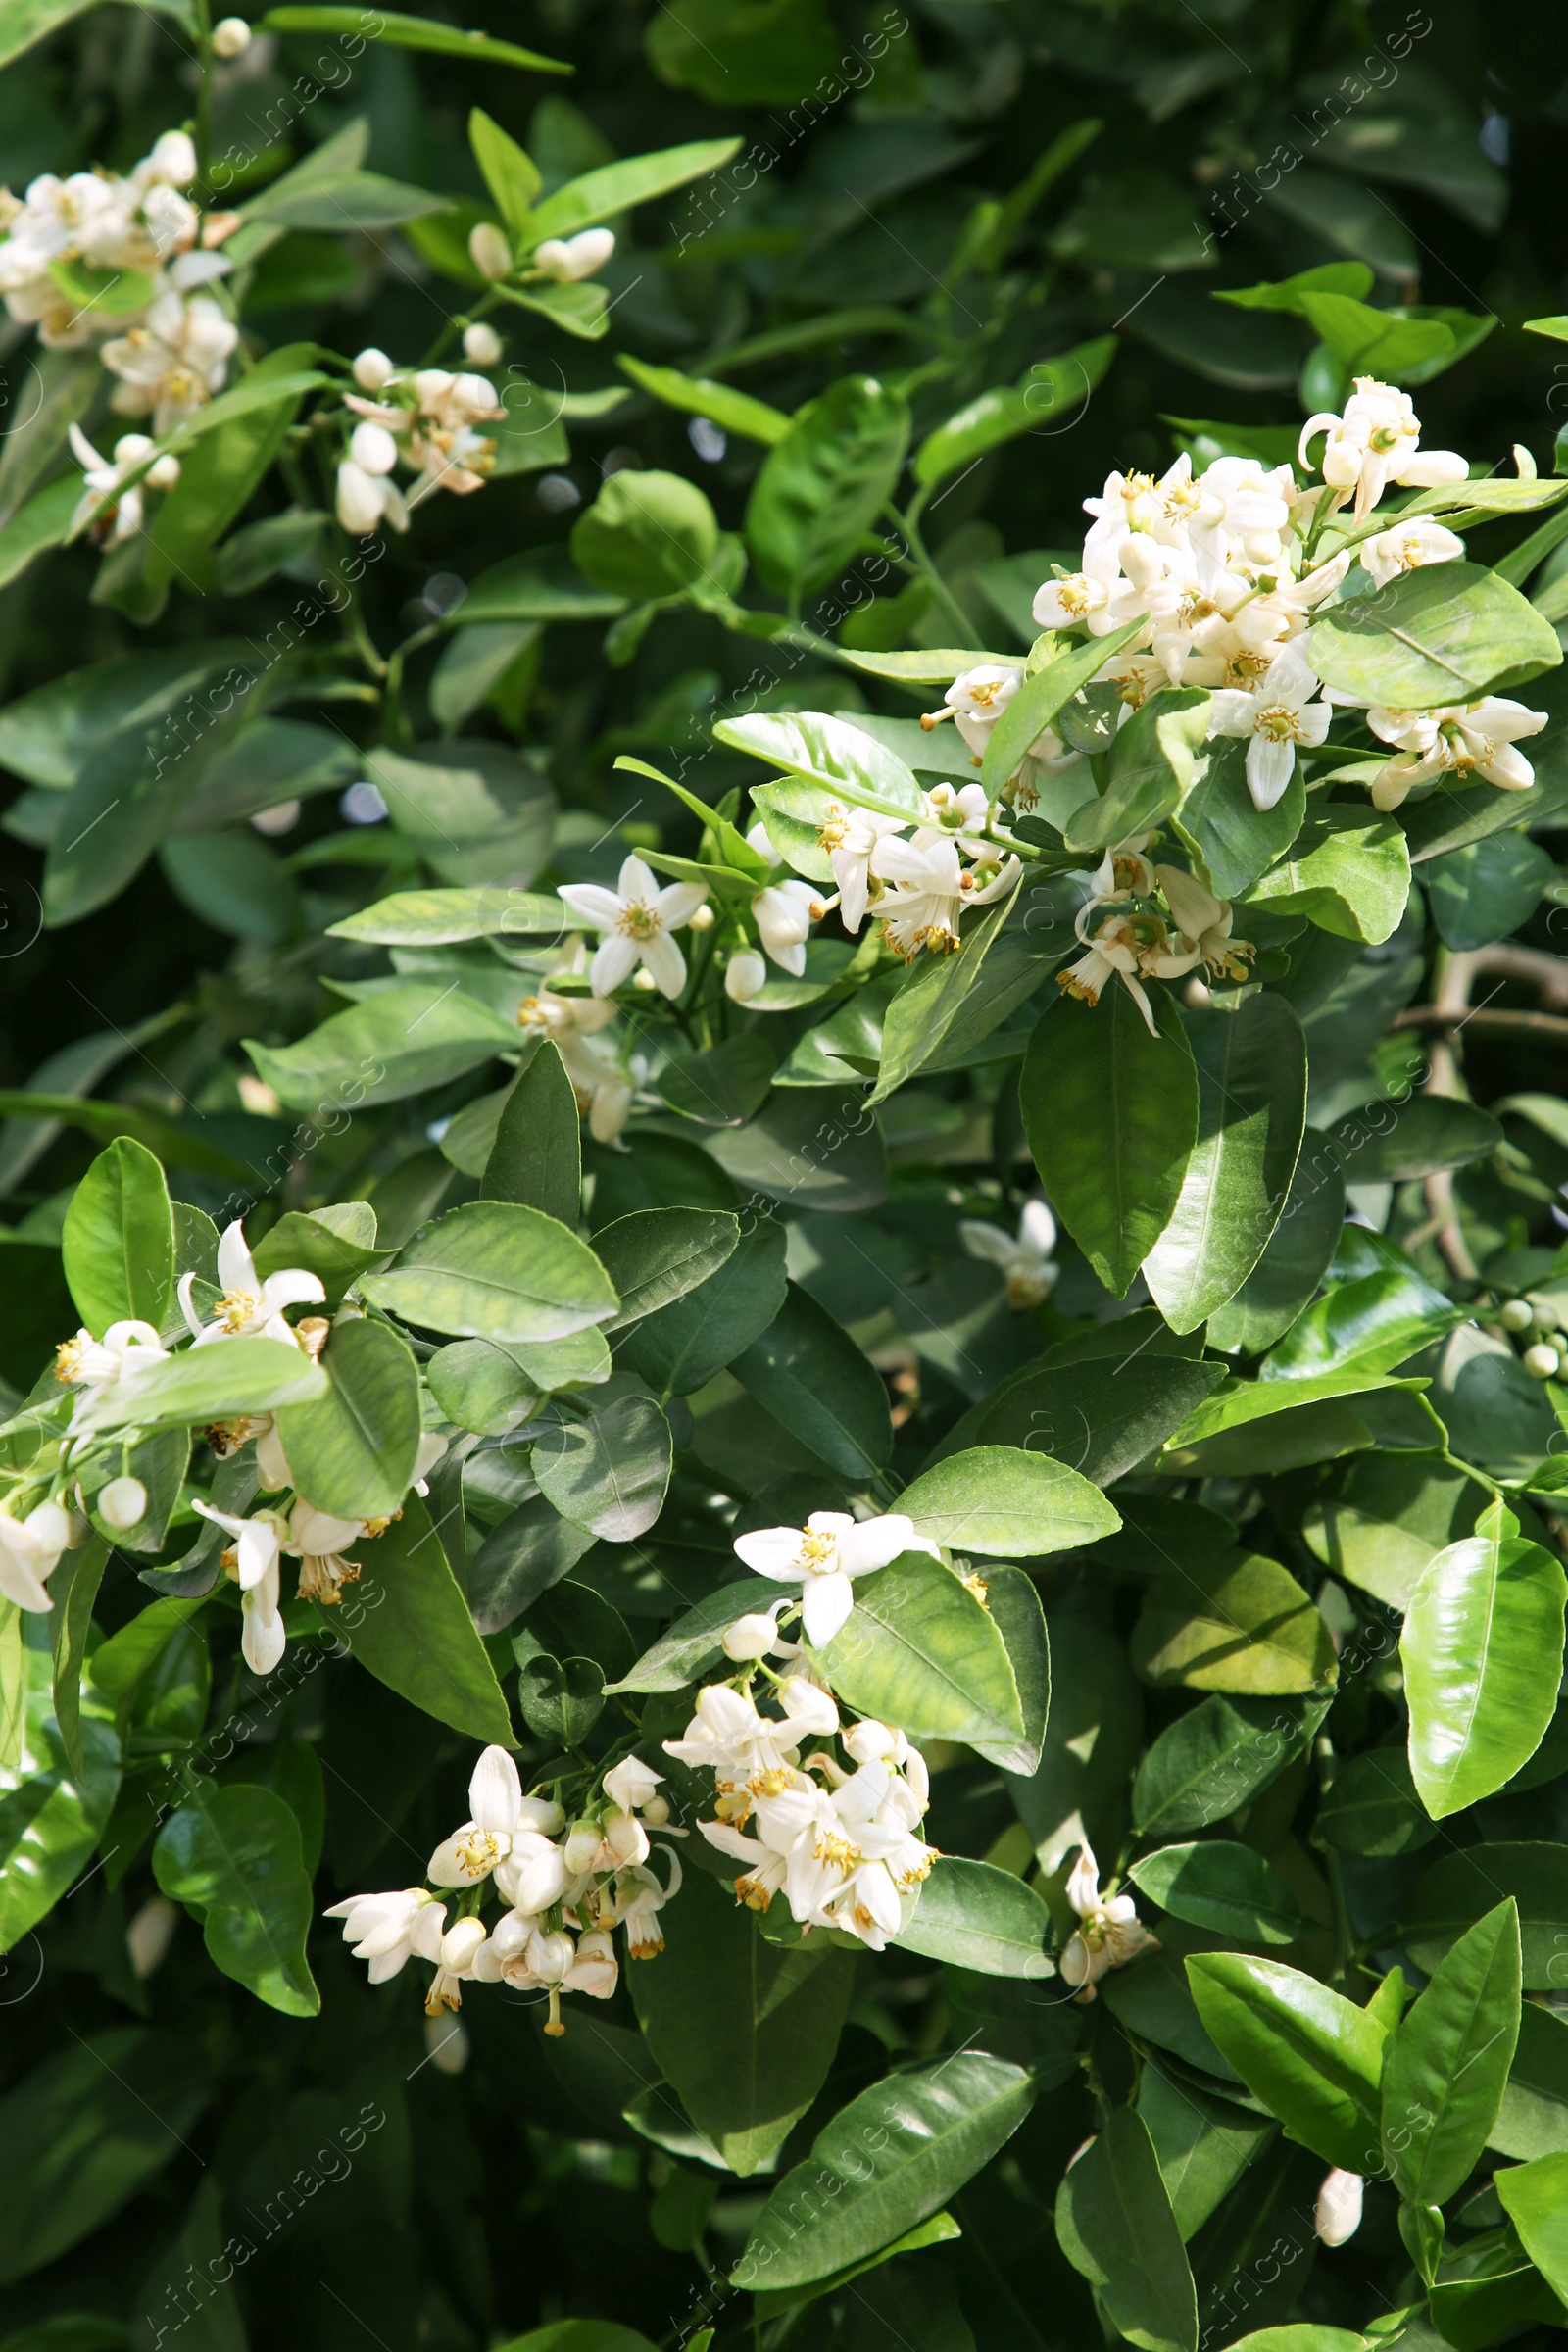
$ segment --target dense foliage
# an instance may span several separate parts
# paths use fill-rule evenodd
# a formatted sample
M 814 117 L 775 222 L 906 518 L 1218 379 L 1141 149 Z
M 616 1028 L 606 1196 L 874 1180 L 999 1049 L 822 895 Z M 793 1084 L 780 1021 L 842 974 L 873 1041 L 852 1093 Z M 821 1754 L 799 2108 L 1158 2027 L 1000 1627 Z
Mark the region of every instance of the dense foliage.
M 295 2343 L 617 2352 L 679 2344 L 1018 2352 L 1100 2337 L 1153 2352 L 1475 2352 L 1568 2326 L 1568 978 L 1554 840 L 1568 817 L 1568 482 L 1558 187 L 1568 31 L 1543 11 L 1093 0 L 687 0 L 647 13 L 563 0 L 463 25 L 376 9 L 0 5 L 1 710 L 6 1091 L 0 1092 L 0 2352 Z

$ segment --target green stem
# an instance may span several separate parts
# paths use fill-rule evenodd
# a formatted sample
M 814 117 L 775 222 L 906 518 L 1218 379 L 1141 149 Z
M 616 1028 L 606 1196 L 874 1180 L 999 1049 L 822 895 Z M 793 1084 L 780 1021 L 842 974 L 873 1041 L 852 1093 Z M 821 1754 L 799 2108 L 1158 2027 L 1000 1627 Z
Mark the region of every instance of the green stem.
M 194 0 L 199 68 L 195 138 L 197 165 L 196 185 L 205 189 L 211 151 L 212 108 L 212 86 L 214 56 L 209 0 Z
M 937 602 L 944 608 L 957 631 L 957 643 L 961 645 L 973 634 L 973 624 L 960 607 L 927 550 L 919 529 L 919 518 L 926 493 L 917 490 L 907 510 L 902 512 L 891 504 L 885 511 L 891 515 L 908 542 L 921 571 L 933 588 Z

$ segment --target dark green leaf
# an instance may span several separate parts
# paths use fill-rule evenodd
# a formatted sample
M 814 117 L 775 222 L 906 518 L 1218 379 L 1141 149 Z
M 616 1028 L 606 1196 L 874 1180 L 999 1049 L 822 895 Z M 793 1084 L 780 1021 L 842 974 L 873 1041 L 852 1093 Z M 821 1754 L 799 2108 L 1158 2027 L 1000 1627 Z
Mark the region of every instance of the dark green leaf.
M 1304 1750 L 1328 1707 L 1328 1698 L 1302 1700 L 1225 1698 L 1215 1693 L 1160 1733 L 1139 1767 L 1133 1789 L 1133 1812 L 1144 1837 L 1158 1838 L 1211 1827 L 1245 1805 Z
M 1392 2178 L 1403 2198 L 1427 2206 L 1442 2205 L 1458 2192 L 1483 2154 L 1498 2114 L 1517 2041 L 1521 2007 L 1521 1970 L 1518 1917 L 1512 1901 L 1505 1901 L 1471 1928 L 1452 1947 L 1391 2040 L 1382 2092 L 1383 2143 Z
M 1055 2221 L 1058 2239 L 1069 2261 L 1096 2288 L 1113 2325 L 1124 2338 L 1147 2352 L 1197 2352 L 1198 2306 L 1192 2274 L 1146 2122 L 1131 2108 L 1115 2109 L 1089 2147 L 1070 2164 L 1056 2195 Z
M 513 1734 L 505 1702 L 492 1666 L 424 1504 L 411 1494 L 399 1518 L 380 1537 L 358 1545 L 362 1574 L 334 1614 L 333 1629 L 371 1674 L 414 1705 L 472 1739 L 512 1746 Z
M 1409 1755 L 1414 1784 L 1429 1814 L 1439 1821 L 1497 1791 L 1534 1754 L 1554 1713 L 1561 1677 L 1568 1582 L 1558 1561 L 1543 1547 L 1507 1532 L 1518 1524 L 1494 1505 L 1476 1534 L 1440 1551 L 1426 1569 L 1410 1602 L 1399 1643 L 1410 1721 Z
M 1405 1910 L 1407 1947 L 1417 1966 L 1431 1974 L 1465 1931 L 1511 1894 L 1519 1913 L 1524 1989 L 1531 1992 L 1561 1989 L 1564 1952 L 1568 1952 L 1568 1847 L 1560 1843 L 1494 1841 L 1480 1849 L 1449 1852 L 1426 1871 Z
M 710 1281 L 729 1260 L 739 1242 L 738 1220 L 725 1212 L 673 1207 L 633 1212 L 598 1229 L 594 1238 L 594 1250 L 620 1298 L 619 1312 L 602 1328 L 612 1333 L 661 1312 Z
M 864 1478 L 886 1463 L 892 1450 L 893 1433 L 887 1393 L 879 1374 L 832 1317 L 794 1283 L 788 1285 L 785 1302 L 767 1329 L 732 1361 L 732 1371 L 748 1392 L 830 1467 L 851 1478 Z
M 345 1519 L 368 1519 L 390 1514 L 400 1507 L 414 1477 L 420 1433 L 419 1391 L 416 1367 L 409 1348 L 386 1326 L 363 1317 L 336 1325 L 320 1360 L 330 1385 L 329 1395 L 314 1402 L 283 1407 L 278 1416 L 278 1430 L 299 1494 L 321 1510 Z
M 752 492 L 745 520 L 748 545 L 763 584 L 779 593 L 804 594 L 826 585 L 847 565 L 894 491 L 909 437 L 909 413 L 902 394 L 866 376 L 843 376 L 796 416 L 787 434 L 769 451 Z
M 508 1091 L 481 1182 L 482 1197 L 533 1207 L 576 1232 L 581 1197 L 580 1116 L 574 1092 L 555 1043 L 545 1039 Z
M 298 1821 L 283 1798 L 262 1786 L 217 1785 L 197 1772 L 186 1777 L 182 1801 L 165 1823 L 153 1847 L 153 1870 L 162 1892 L 202 1912 L 206 1948 L 218 1967 L 270 2006 L 292 2016 L 317 2015 L 321 2004 L 304 1951 L 313 1907 Z
M 62 1246 L 67 1279 L 82 1320 L 97 1339 L 115 1322 L 134 1317 L 161 1329 L 169 1310 L 175 1274 L 172 1212 L 163 1169 L 148 1149 L 124 1135 L 98 1155 L 74 1194 L 65 1221 Z
M 1300 1693 L 1331 1689 L 1336 1679 L 1335 1649 L 1328 1628 L 1309 1596 L 1283 1566 L 1263 1555 L 1233 1549 L 1201 1567 L 1152 1585 L 1132 1638 L 1131 1654 L 1137 1672 L 1158 1688 L 1171 1684 L 1255 1695 Z
M 582 1420 L 557 1424 L 543 1432 L 534 1444 L 531 1468 L 545 1496 L 564 1517 L 605 1541 L 624 1544 L 649 1531 L 661 1512 L 671 1470 L 672 1445 L 669 1427 L 658 1404 L 647 1396 L 625 1396 L 608 1403 Z
M 1218 1839 L 1164 1848 L 1130 1865 L 1129 1877 L 1159 1906 L 1176 1917 L 1245 1943 L 1288 1944 L 1305 1930 L 1307 1924 L 1286 1883 L 1261 1855 L 1234 1840 Z
M 1287 2133 L 1332 2165 L 1365 2174 L 1380 2161 L 1380 2084 L 1384 2054 L 1385 2032 L 1370 2015 L 1298 1971 L 1232 1952 L 1189 1958 L 1186 1971 L 1204 2026 L 1244 2082 L 1281 2120 Z
M 1055 1973 L 1044 1947 L 1051 1934 L 1051 1918 L 1039 1896 L 1011 1873 L 963 1858 L 940 1857 L 920 1888 L 913 1915 L 891 1942 L 955 1967 L 994 1976 L 1039 1979 Z
M 624 1355 L 643 1377 L 668 1395 L 686 1395 L 700 1388 L 767 1330 L 785 1304 L 785 1229 L 775 1218 L 754 1217 L 720 1266 L 694 1289 L 640 1320 L 620 1345 Z M 667 1210 L 649 1212 L 661 1216 L 705 1214 Z M 598 1237 L 601 1247 L 613 1226 Z
M 1002 1635 L 985 1608 L 951 1572 L 923 1553 L 906 1553 L 890 1566 L 857 1581 L 852 1616 L 821 1653 L 821 1664 L 839 1697 L 858 1712 L 902 1727 L 913 1737 L 1008 1743 L 1020 1739 L 1024 1730 L 1016 1685 Z
M 417 1326 L 460 1336 L 524 1343 L 554 1341 L 606 1321 L 618 1310 L 616 1294 L 592 1251 L 565 1226 L 533 1206 L 482 1200 L 457 1208 L 422 1229 L 401 1252 L 394 1268 L 365 1279 L 361 1289 L 371 1302 Z

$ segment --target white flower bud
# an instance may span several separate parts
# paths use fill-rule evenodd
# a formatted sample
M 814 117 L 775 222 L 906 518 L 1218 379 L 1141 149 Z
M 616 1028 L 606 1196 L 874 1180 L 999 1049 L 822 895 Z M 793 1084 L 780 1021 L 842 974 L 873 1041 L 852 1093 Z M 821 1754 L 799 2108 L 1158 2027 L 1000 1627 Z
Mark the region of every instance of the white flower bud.
M 355 536 L 363 536 L 374 531 L 382 515 L 382 497 L 375 480 L 354 462 L 346 461 L 339 466 L 337 473 L 336 509 L 338 518 L 344 529 Z
M 353 463 L 368 475 L 383 475 L 392 471 L 399 455 L 398 443 L 385 426 L 366 419 L 357 426 L 350 440 L 350 456 Z
M 519 1801 L 516 1828 L 534 1831 L 548 1838 L 557 1837 L 564 1825 L 564 1813 L 560 1804 L 552 1799 L 529 1796 Z
M 215 27 L 213 33 L 213 48 L 218 57 L 227 60 L 242 56 L 250 45 L 252 37 L 251 27 L 245 20 L 237 17 L 229 17 L 220 21 Z
M 1513 1298 L 1506 1301 L 1500 1309 L 1499 1319 L 1504 1329 L 1512 1333 L 1521 1333 L 1529 1329 L 1534 1319 L 1534 1313 L 1528 1301 L 1523 1298 Z
M 1337 2167 L 1326 2176 L 1320 2187 L 1315 2208 L 1314 2227 L 1320 2242 L 1331 2248 L 1347 2242 L 1359 2227 L 1362 2216 L 1364 2188 L 1363 2177 Z
M 172 130 L 163 134 L 154 145 L 149 161 L 151 180 L 175 187 L 185 186 L 196 177 L 197 158 L 193 142 L 186 132 Z
M 455 1973 L 462 1973 L 470 1967 L 480 1947 L 486 1941 L 486 1932 L 483 1922 L 476 1918 L 461 1918 L 442 1936 L 440 1947 L 440 1966 Z
M 616 246 L 612 231 L 599 227 L 587 229 L 568 239 L 548 239 L 539 245 L 532 257 L 535 267 L 560 282 L 575 282 L 593 275 L 609 262 Z
M 580 1822 L 574 1825 L 565 1842 L 564 1853 L 565 1868 L 569 1876 L 579 1876 L 592 1870 L 604 1840 L 598 1823 Z
M 763 956 L 754 949 L 742 949 L 731 957 L 725 971 L 724 982 L 726 993 L 733 1002 L 745 1003 L 757 995 L 766 983 L 767 969 Z
M 430 412 L 437 408 L 452 392 L 456 379 L 451 372 L 437 368 L 425 368 L 417 371 L 411 379 L 416 402 L 421 411 Z
M 126 1928 L 125 1938 L 133 1974 L 142 1983 L 154 1975 L 166 1957 L 180 1917 L 179 1907 L 167 1897 L 158 1894 L 141 1906 Z
M 140 463 L 151 454 L 156 445 L 153 439 L 147 435 L 139 433 L 128 433 L 120 437 L 114 444 L 113 455 L 116 466 L 122 467 L 129 467 Z
M 487 278 L 494 280 L 505 278 L 513 268 L 513 258 L 508 241 L 500 228 L 493 223 L 480 222 L 473 227 L 468 236 L 468 251 L 475 268 Z
M 352 364 L 352 372 L 356 383 L 362 391 L 374 394 L 383 388 L 394 372 L 393 364 L 385 353 L 374 347 L 367 347 L 358 354 Z
M 1556 1348 L 1544 1341 L 1534 1344 L 1525 1351 L 1522 1360 L 1524 1369 L 1533 1378 L 1543 1381 L 1555 1377 L 1558 1369 L 1558 1354 Z
M 705 901 L 694 912 L 688 920 L 688 929 L 697 932 L 705 932 L 712 927 L 715 917 L 711 904 Z
M 452 2076 L 461 2075 L 469 2060 L 470 2045 L 466 2031 L 457 2015 L 446 2014 L 424 2018 L 424 2031 L 429 2062 L 442 2074 Z
M 774 1647 L 777 1630 L 773 1616 L 762 1613 L 750 1613 L 739 1618 L 726 1629 L 721 1639 L 724 1654 L 736 1663 L 766 1656 Z
M 110 1482 L 101 1491 L 98 1497 L 98 1514 L 108 1526 L 118 1531 L 127 1530 L 138 1525 L 146 1515 L 148 1504 L 147 1489 L 140 1480 L 131 1476 L 122 1476 Z
M 662 1827 L 668 1823 L 670 1816 L 669 1806 L 663 1795 L 656 1794 L 646 1801 L 642 1809 L 645 1821 L 652 1827 Z
M 165 454 L 157 459 L 148 470 L 146 480 L 151 488 L 166 492 L 173 488 L 179 479 L 181 468 L 179 460 L 172 454 Z
M 470 324 L 464 330 L 463 345 L 465 356 L 477 367 L 486 368 L 497 366 L 503 355 L 503 347 L 499 335 L 487 322 L 480 320 Z

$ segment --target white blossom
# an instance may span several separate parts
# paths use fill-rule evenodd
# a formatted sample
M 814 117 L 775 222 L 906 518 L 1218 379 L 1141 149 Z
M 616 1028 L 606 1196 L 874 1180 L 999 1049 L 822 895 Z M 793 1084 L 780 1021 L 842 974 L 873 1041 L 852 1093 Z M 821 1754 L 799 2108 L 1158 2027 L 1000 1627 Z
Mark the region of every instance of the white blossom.
M 854 806 L 847 810 L 837 802 L 830 804 L 826 820 L 818 833 L 818 847 L 828 855 L 840 900 L 841 920 L 852 937 L 858 933 L 872 896 L 880 894 L 881 882 L 872 875 L 871 862 L 880 843 L 902 834 L 906 828 L 903 821 Z
M 1533 764 L 1514 747 L 1517 741 L 1542 731 L 1549 715 L 1504 697 L 1489 696 L 1471 703 L 1416 712 L 1376 707 L 1366 710 L 1366 721 L 1373 735 L 1396 749 L 1397 756 L 1386 764 L 1372 785 L 1372 805 L 1385 811 L 1397 808 L 1412 787 L 1446 772 L 1464 780 L 1475 774 L 1503 790 L 1524 791 L 1534 784 Z
M 239 330 L 215 300 L 199 294 L 187 299 L 172 287 L 151 304 L 144 322 L 103 345 L 103 365 L 122 379 L 110 405 L 119 413 L 134 416 L 152 414 L 156 435 L 165 437 L 176 423 L 197 413 L 223 385 Z
M 1217 691 L 1210 701 L 1208 733 L 1249 738 L 1246 765 L 1247 782 L 1254 805 L 1261 812 L 1272 808 L 1284 795 L 1294 772 L 1298 745 L 1314 747 L 1324 742 L 1334 713 L 1328 702 L 1316 699 L 1320 685 L 1301 649 L 1293 643 L 1284 647 L 1252 689 Z
M 1144 1951 L 1158 1948 L 1157 1939 L 1137 1922 L 1135 1901 L 1126 1894 L 1105 1898 L 1100 1893 L 1098 1865 L 1092 1850 L 1085 1842 L 1065 1886 L 1066 1898 L 1081 1922 L 1060 1956 L 1060 1974 L 1082 2003 L 1094 2000 L 1098 1982 L 1109 1971 L 1126 1965 Z
M 1300 431 L 1298 455 L 1303 467 L 1308 464 L 1307 445 L 1320 431 L 1327 434 L 1320 466 L 1324 481 L 1339 492 L 1354 491 L 1354 518 L 1362 522 L 1390 484 L 1426 488 L 1452 485 L 1468 478 L 1467 462 L 1450 451 L 1419 451 L 1420 423 L 1408 395 L 1370 377 L 1358 376 L 1342 416 L 1325 411 L 1310 416 Z
M 323 1916 L 344 1921 L 343 1940 L 353 1947 L 355 1957 L 368 1961 L 368 1982 L 379 1984 L 397 1975 L 410 1957 L 416 1956 L 432 1962 L 438 1960 L 445 1923 L 445 1905 L 422 1887 L 393 1892 L 353 1896 L 327 1910 Z
M 734 1539 L 734 1551 L 755 1572 L 784 1584 L 801 1585 L 803 1617 L 807 1638 L 816 1648 L 825 1645 L 841 1628 L 853 1606 L 853 1579 L 884 1567 L 906 1550 L 917 1549 L 935 1555 L 936 1547 L 916 1535 L 912 1521 L 903 1514 L 889 1514 L 858 1523 L 844 1512 L 811 1513 L 804 1530 L 782 1527 L 753 1531 Z
M 45 1585 L 73 1541 L 72 1515 L 56 1501 L 40 1501 L 23 1519 L 0 1510 L 0 1595 L 26 1612 L 43 1613 L 53 1607 Z
M 646 967 L 663 996 L 672 999 L 680 994 L 686 979 L 686 962 L 672 932 L 685 925 L 709 895 L 702 886 L 678 882 L 662 888 L 652 870 L 633 853 L 622 863 L 615 891 L 594 884 L 561 884 L 558 896 L 605 936 L 590 968 L 590 982 L 597 996 L 609 997 L 628 979 L 640 963 Z
M 967 1255 L 995 1264 L 1004 1275 L 1009 1304 L 1021 1310 L 1039 1305 L 1050 1294 L 1058 1273 L 1052 1254 L 1056 1237 L 1055 1221 L 1046 1201 L 1036 1199 L 1024 1204 L 1015 1235 L 986 1220 L 960 1219 L 957 1231 Z
M 125 1319 L 109 1325 L 100 1342 L 83 1328 L 56 1348 L 55 1376 L 60 1383 L 77 1386 L 78 1394 L 73 1416 L 74 1428 L 86 1420 L 99 1399 L 122 1383 L 130 1385 L 139 1375 L 168 1358 L 169 1351 L 162 1347 L 157 1330 L 140 1319 Z
M 1426 565 L 1464 559 L 1464 542 L 1453 532 L 1430 518 L 1417 517 L 1407 522 L 1397 523 L 1360 543 L 1354 554 L 1377 587 L 1382 588 L 1408 571 Z
M 295 1343 L 297 1336 L 282 1312 L 288 1305 L 323 1302 L 326 1294 L 318 1276 L 303 1268 L 283 1268 L 262 1280 L 244 1239 L 242 1221 L 236 1219 L 227 1226 L 219 1243 L 218 1269 L 222 1291 L 214 1322 L 204 1325 L 194 1310 L 192 1295 L 196 1275 L 189 1271 L 180 1279 L 177 1296 L 181 1309 L 198 1346 L 258 1334 L 285 1342 Z
M 1362 2218 L 1364 2183 L 1363 2176 L 1336 2167 L 1326 2175 L 1319 2188 L 1314 2211 L 1314 2230 L 1320 2242 L 1331 2248 L 1344 2244 L 1356 2232 Z

